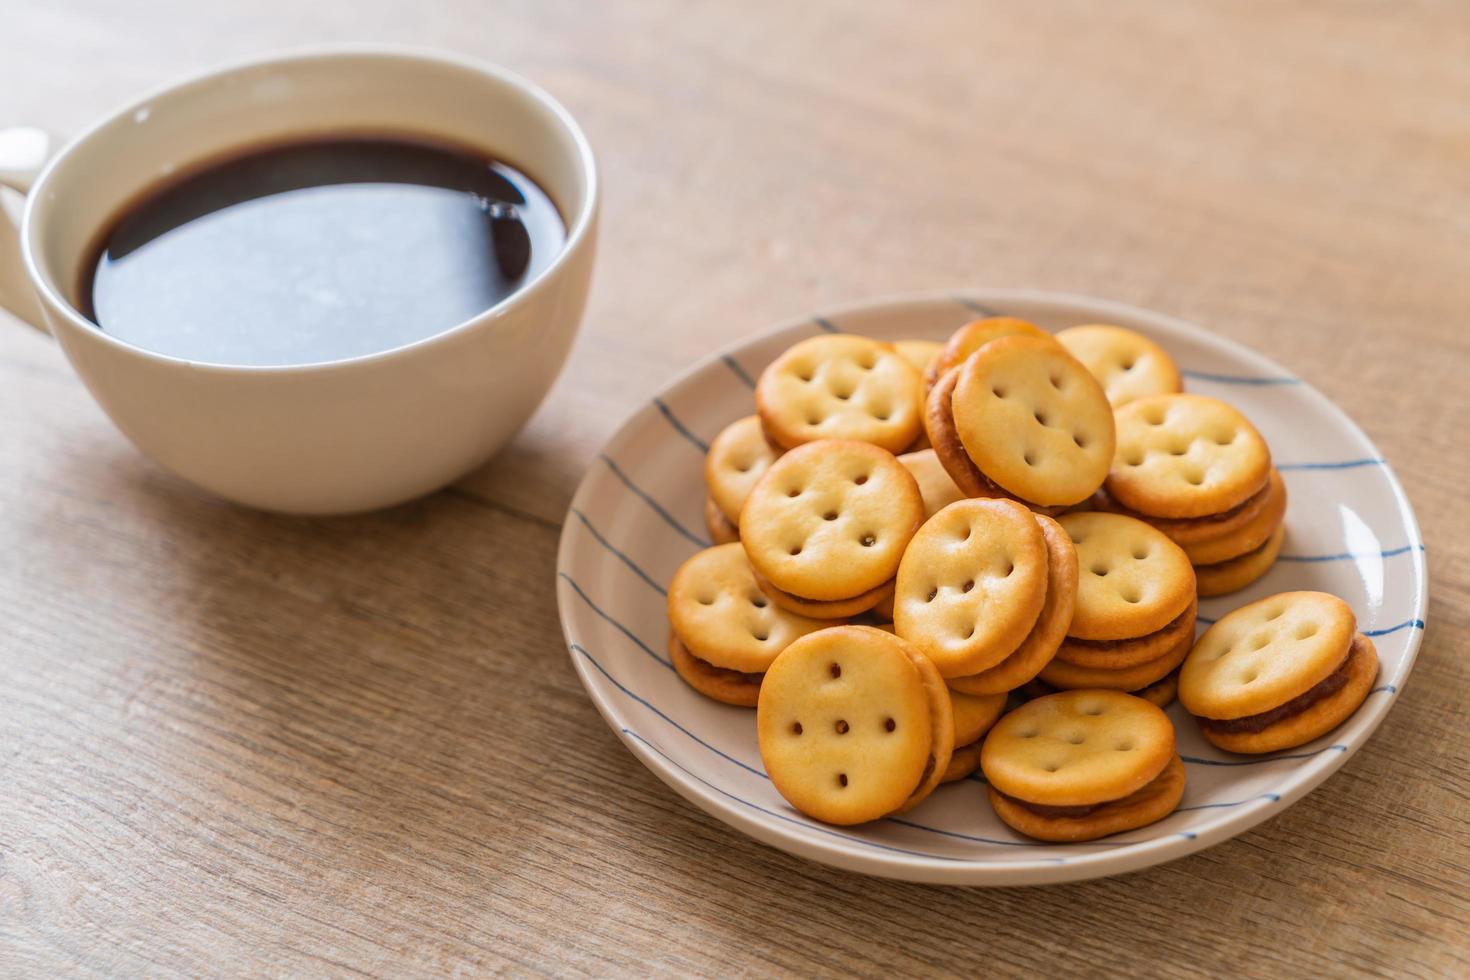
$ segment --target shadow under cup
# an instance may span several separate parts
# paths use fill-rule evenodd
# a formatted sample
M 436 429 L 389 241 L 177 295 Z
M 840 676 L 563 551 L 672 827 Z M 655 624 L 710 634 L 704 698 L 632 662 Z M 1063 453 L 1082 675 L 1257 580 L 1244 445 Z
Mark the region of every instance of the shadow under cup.
M 486 461 L 528 419 L 554 380 L 570 348 L 584 307 L 595 247 L 597 181 L 590 149 L 572 118 L 550 98 L 512 75 L 469 61 L 399 50 L 331 49 L 252 62 L 206 75 L 148 97 L 110 117 L 64 150 L 33 188 L 23 231 L 31 275 L 51 331 L 100 405 L 139 448 L 189 481 L 238 502 L 272 511 L 340 514 L 391 505 L 437 489 Z M 104 333 L 77 311 L 77 289 L 100 231 L 129 203 L 179 170 L 260 144 L 347 134 L 413 135 L 474 148 L 527 172 L 554 201 L 566 225 L 566 246 L 549 268 L 490 309 L 442 333 L 392 350 L 321 364 L 257 367 L 196 364 L 137 348 Z

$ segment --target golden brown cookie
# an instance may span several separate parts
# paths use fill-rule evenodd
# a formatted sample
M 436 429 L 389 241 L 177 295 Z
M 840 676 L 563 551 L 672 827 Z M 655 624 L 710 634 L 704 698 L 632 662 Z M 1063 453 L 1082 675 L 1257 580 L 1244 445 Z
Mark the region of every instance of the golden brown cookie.
M 1069 637 L 1063 640 L 1056 653 L 1057 659 L 1079 667 L 1097 669 L 1117 669 L 1135 666 L 1161 657 L 1176 649 L 1181 640 L 1193 643 L 1198 601 L 1192 600 L 1185 611 L 1160 630 L 1133 639 L 1094 641 Z
M 1270 497 L 1271 485 L 1269 479 L 1258 492 L 1239 505 L 1226 511 L 1197 518 L 1169 519 L 1152 516 L 1124 507 L 1108 495 L 1105 489 L 1097 492 L 1090 501 L 1091 509 L 1121 514 L 1148 523 L 1161 531 L 1183 547 L 1236 533 L 1258 517 Z
M 1373 642 L 1362 634 L 1355 634 L 1348 658 L 1335 674 L 1297 699 L 1269 712 L 1250 717 L 1219 722 L 1198 718 L 1203 737 L 1223 750 L 1245 754 L 1267 753 L 1300 746 L 1330 732 L 1357 711 L 1371 690 L 1380 668 Z
M 762 373 L 756 387 L 757 410 L 768 438 L 788 449 L 824 438 L 866 441 L 895 453 L 904 451 L 921 432 L 922 384 L 920 374 L 889 345 L 868 338 L 841 334 L 826 334 L 798 342 L 769 365 Z
M 979 768 L 981 748 L 979 741 L 963 745 L 957 745 L 952 754 L 950 763 L 941 779 L 941 783 L 949 783 L 961 780 L 974 773 Z
M 1175 730 L 1164 712 L 1154 705 L 1122 692 L 1093 690 L 1063 692 L 1032 700 L 1003 717 L 987 735 L 982 753 L 982 767 L 991 786 L 1006 796 L 1033 805 L 1057 807 L 1091 806 L 1125 798 L 1150 783 L 1175 757 Z
M 673 631 L 692 655 L 717 667 L 750 673 L 763 672 L 784 648 L 799 637 L 831 625 L 827 622 L 798 616 L 780 607 L 761 591 L 739 543 L 719 545 L 699 552 L 683 563 L 670 582 L 667 599 L 668 616 Z
M 1037 839 L 1056 842 L 1075 842 L 1088 841 L 1148 825 L 1166 817 L 1177 809 L 1182 799 L 1186 778 L 1182 761 L 1176 754 L 1160 774 L 1142 788 L 1126 797 L 1091 807 L 1038 809 L 1008 798 L 990 786 L 988 796 L 998 817 L 1018 832 Z
M 1024 641 L 999 664 L 975 674 L 950 678 L 945 681 L 954 690 L 975 695 L 1002 694 L 1020 687 L 1037 676 L 1056 653 L 1071 622 L 1077 592 L 1078 568 L 1075 549 L 1064 529 L 1055 520 L 1037 515 L 1037 519 L 1045 537 L 1048 560 L 1047 594 L 1037 621 Z
M 1090 689 L 1103 689 L 1131 692 L 1140 690 L 1156 683 L 1178 668 L 1190 651 L 1193 639 L 1192 633 L 1180 637 L 1172 648 L 1156 659 L 1133 665 L 1114 669 L 1101 669 L 1081 667 L 1055 658 L 1041 670 L 1039 678 L 1057 688 L 1069 690 Z
M 731 543 L 739 541 L 738 528 L 727 519 L 711 497 L 706 496 L 704 511 L 705 524 L 713 544 L 718 545 Z
M 1284 538 L 1285 526 L 1279 524 L 1266 542 L 1256 549 L 1230 560 L 1214 564 L 1195 566 L 1198 594 L 1203 597 L 1219 596 L 1241 590 L 1264 576 L 1274 564 L 1280 552 Z
M 717 667 L 692 655 L 671 631 L 669 639 L 669 651 L 674 668 L 681 678 L 699 693 L 714 700 L 737 707 L 756 707 L 764 674 L 743 672 Z
M 830 621 L 849 619 L 874 610 L 892 601 L 894 583 L 892 579 L 873 589 L 848 599 L 824 601 L 806 599 L 776 588 L 758 572 L 754 572 L 757 583 L 761 590 L 783 608 L 798 615 Z M 827 625 L 836 625 L 828 621 Z
M 1152 526 L 1125 516 L 1100 512 L 1068 513 L 1059 519 L 1077 549 L 1079 572 L 1078 596 L 1069 635 L 1088 640 L 1115 640 L 1142 637 L 1168 626 L 1195 600 L 1195 572 L 1181 548 Z
M 904 339 L 893 342 L 893 346 L 896 352 L 901 356 L 922 375 L 936 356 L 942 351 L 944 345 L 940 342 L 923 339 Z
M 1240 412 L 1222 401 L 1198 395 L 1179 394 L 1153 396 L 1128 403 L 1116 412 L 1117 436 L 1116 454 L 1107 478 L 1107 491 L 1119 504 L 1145 514 L 1165 518 L 1199 517 L 1226 511 L 1246 501 L 1266 484 L 1272 464 L 1268 447 L 1256 429 Z
M 1055 339 L 1086 367 L 1102 384 L 1109 400 L 1115 408 L 1140 398 L 1160 394 L 1177 393 L 1183 390 L 1182 379 L 1176 364 L 1157 343 L 1134 331 L 1113 325 L 1089 324 L 1065 329 L 1055 334 Z
M 742 543 L 755 570 L 777 590 L 810 602 L 832 602 L 871 594 L 869 608 L 882 598 L 882 588 L 893 578 L 909 541 L 923 520 L 923 501 L 916 481 L 891 453 L 867 443 L 849 440 L 826 440 L 798 447 L 779 458 L 753 488 L 741 513 Z
M 951 409 L 961 445 L 982 474 L 999 487 L 1020 498 L 1047 506 L 1070 506 L 1085 500 L 1104 483 L 1114 454 L 1114 426 L 1112 409 L 1097 379 L 1054 341 L 1025 337 L 1006 337 L 987 344 L 964 362 L 952 396 Z
M 1135 691 L 1129 692 L 1152 703 L 1161 708 L 1165 708 L 1174 701 L 1177 695 L 1178 683 L 1178 671 L 1175 670 L 1160 680 L 1146 687 Z
M 1356 628 L 1356 618 L 1350 607 L 1341 598 L 1321 592 L 1299 591 L 1276 594 L 1236 609 L 1212 625 L 1199 639 L 1181 670 L 1179 699 L 1189 713 L 1210 719 L 1228 720 L 1269 711 L 1308 692 L 1337 671 L 1347 657 Z
M 897 457 L 915 479 L 919 487 L 924 506 L 926 520 L 944 507 L 966 496 L 955 483 L 938 459 L 934 450 L 930 448 L 921 451 L 906 453 Z
M 959 366 L 972 354 L 990 342 L 1008 336 L 1023 336 L 1054 342 L 1052 335 L 1029 321 L 1012 317 L 989 317 L 970 322 L 961 327 L 951 336 L 938 355 L 929 362 L 924 373 L 924 383 L 926 392 L 933 387 L 945 373 Z
M 791 644 L 766 673 L 756 714 L 761 757 L 774 786 L 797 810 L 828 823 L 847 825 L 878 819 L 915 805 L 932 791 L 947 770 L 953 749 L 954 724 L 950 699 L 933 665 L 900 638 L 876 629 L 843 625 L 820 631 Z
M 1198 566 L 1224 562 L 1260 548 L 1283 523 L 1287 505 L 1287 492 L 1284 480 L 1274 468 L 1270 476 L 1263 506 L 1253 518 L 1238 529 L 1196 542 L 1181 545 L 1192 563 Z
M 1021 505 L 1006 500 L 968 499 L 951 504 L 926 523 L 912 539 L 899 565 L 894 602 L 896 632 L 932 660 L 945 678 L 973 674 L 998 664 L 1020 645 L 1036 623 L 1047 593 L 1048 560 L 1045 537 L 1033 514 Z
M 779 455 L 779 451 L 767 441 L 759 417 L 752 415 L 737 420 L 720 432 L 711 443 L 704 463 L 704 476 L 710 497 L 730 524 L 737 525 L 742 507 L 750 490 Z

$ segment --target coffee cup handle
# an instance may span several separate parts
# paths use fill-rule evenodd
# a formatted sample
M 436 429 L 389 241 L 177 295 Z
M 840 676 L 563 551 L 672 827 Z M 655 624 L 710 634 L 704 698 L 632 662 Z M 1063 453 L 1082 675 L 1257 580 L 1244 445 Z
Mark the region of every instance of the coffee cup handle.
M 0 201 L 0 306 L 31 326 L 47 333 L 39 301 L 28 279 L 22 258 L 18 213 L 13 213 L 5 201 Z M 7 187 L 23 195 L 27 193 L 45 165 L 60 147 L 61 141 L 46 131 L 35 127 L 0 128 L 0 186 Z

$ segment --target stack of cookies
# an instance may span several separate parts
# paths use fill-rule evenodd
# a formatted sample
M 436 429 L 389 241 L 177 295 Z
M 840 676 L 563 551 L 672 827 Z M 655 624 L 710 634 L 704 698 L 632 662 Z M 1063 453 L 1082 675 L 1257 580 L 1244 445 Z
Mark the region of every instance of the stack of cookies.
M 1237 590 L 1265 573 L 1280 547 L 1287 494 L 1262 438 L 1240 412 L 1214 399 L 1182 393 L 1181 373 L 1158 344 L 1124 328 L 1092 323 L 1051 335 L 1023 319 L 993 316 L 964 325 L 944 344 L 829 334 L 800 341 L 767 366 L 756 387 L 756 414 L 737 420 L 713 439 L 705 465 L 706 521 L 716 546 L 694 555 L 677 571 L 668 593 L 671 659 L 680 676 L 698 692 L 729 705 L 755 706 L 761 756 L 776 788 L 802 813 L 838 825 L 880 819 L 916 806 L 940 785 L 984 769 L 993 810 L 1016 831 L 1047 841 L 1088 840 L 1160 820 L 1180 804 L 1185 777 L 1165 707 L 1178 695 L 1210 741 L 1231 752 L 1265 752 L 1315 739 L 1355 711 L 1377 672 L 1374 651 L 1342 601 L 1311 592 L 1274 596 L 1224 617 L 1195 644 L 1197 597 Z
M 1057 689 L 1105 689 L 1131 692 L 1162 706 L 1174 699 L 1174 674 L 1193 644 L 1197 604 L 1194 571 L 1182 549 L 1150 525 L 1126 516 L 1096 512 L 1077 512 L 1059 518 L 1077 553 L 1079 583 L 1075 608 L 1067 636 L 1039 676 L 1042 681 Z
M 1117 411 L 1117 456 L 1096 505 L 1151 523 L 1185 549 L 1196 569 L 1198 595 L 1213 596 L 1237 591 L 1264 575 L 1275 561 L 1283 541 L 1286 494 L 1284 482 L 1272 467 L 1269 449 L 1253 425 L 1238 410 L 1216 399 L 1190 394 L 1155 395 L 1130 401 Z

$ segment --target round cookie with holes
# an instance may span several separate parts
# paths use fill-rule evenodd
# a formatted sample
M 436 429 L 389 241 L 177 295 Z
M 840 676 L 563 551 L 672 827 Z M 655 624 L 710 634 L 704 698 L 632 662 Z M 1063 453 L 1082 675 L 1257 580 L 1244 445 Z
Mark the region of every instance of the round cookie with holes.
M 1197 566 L 1213 564 L 1228 561 L 1260 548 L 1283 525 L 1287 504 L 1287 488 L 1281 475 L 1273 468 L 1270 473 L 1263 503 L 1256 515 L 1237 528 L 1210 537 L 1188 542 L 1179 542 L 1192 562 Z
M 1279 524 L 1271 535 L 1262 545 L 1243 555 L 1221 562 L 1196 566 L 1198 595 L 1205 597 L 1220 596 L 1241 590 L 1263 577 L 1271 568 L 1279 555 L 1284 539 L 1285 527 Z
M 935 358 L 929 361 L 924 371 L 924 391 L 928 391 L 950 370 L 958 367 L 979 349 L 992 341 L 1009 336 L 1023 336 L 1053 342 L 1052 335 L 1029 321 L 1013 317 L 996 316 L 984 318 L 969 322 L 954 332 Z
M 826 440 L 792 449 L 774 462 L 749 494 L 740 519 L 743 546 L 767 593 L 783 606 L 804 615 L 844 618 L 873 607 L 888 593 L 906 547 L 924 518 L 923 501 L 917 482 L 892 454 L 871 444 L 852 440 Z
M 760 590 L 740 543 L 729 543 L 702 550 L 685 561 L 676 572 L 668 589 L 667 608 L 671 629 L 689 654 L 715 667 L 746 673 L 762 673 L 780 652 L 795 639 L 833 624 L 829 621 L 801 617 L 779 606 Z
M 1121 505 L 1147 515 L 1164 518 L 1193 518 L 1225 512 L 1247 501 L 1267 486 L 1271 465 L 1270 451 L 1257 430 L 1239 411 L 1217 399 L 1187 393 L 1139 398 L 1116 411 L 1117 449 L 1106 483 L 1108 494 Z
M 1027 501 L 1048 506 L 1071 506 L 1086 500 L 1102 485 L 1114 456 L 1114 425 L 1112 409 L 1098 381 L 1074 358 L 1053 341 L 1029 337 L 1008 337 L 988 343 L 964 362 L 954 388 L 951 407 L 956 432 L 967 455 L 986 478 L 1010 494 Z
M 924 524 L 910 542 L 899 567 L 894 594 L 894 623 L 897 633 L 931 659 L 945 678 L 976 674 L 1001 662 L 1020 646 L 1036 624 L 1046 599 L 1049 569 L 1046 539 L 1033 513 L 1015 502 L 997 499 L 967 499 L 949 505 Z
M 710 444 L 704 466 L 704 475 L 709 497 L 731 525 L 738 525 L 740 512 L 751 489 L 780 453 L 767 439 L 759 417 L 752 415 L 737 420 L 721 431 Z
M 771 666 L 762 685 L 757 710 L 757 733 L 762 760 L 775 788 L 799 811 L 829 824 L 850 825 L 874 820 L 911 808 L 931 793 L 948 769 L 954 744 L 954 718 L 949 694 L 930 661 L 899 637 L 871 627 L 843 626 L 821 630 L 792 643 Z
M 1342 599 L 1321 592 L 1290 592 L 1274 595 L 1242 607 L 1221 618 L 1202 635 L 1180 671 L 1179 701 L 1197 719 L 1204 737 L 1224 750 L 1245 753 L 1269 752 L 1301 745 L 1330 731 L 1356 711 L 1370 691 L 1379 666 L 1372 642 L 1356 632 L 1356 617 Z
M 1166 628 L 1195 601 L 1195 570 L 1182 550 L 1166 536 L 1142 521 L 1101 511 L 1065 514 L 1059 519 L 1077 550 L 1079 577 L 1078 595 L 1068 636 L 1089 640 L 1118 640 L 1138 638 Z
M 1087 324 L 1066 329 L 1056 333 L 1055 338 L 1100 381 L 1111 404 L 1116 408 L 1143 397 L 1181 392 L 1183 388 L 1181 374 L 1171 357 L 1155 342 L 1132 330 L 1107 324 Z
M 891 346 L 868 338 L 841 334 L 828 334 L 802 340 L 782 354 L 761 373 L 756 390 L 757 410 L 766 434 L 773 442 L 788 449 L 825 438 L 866 441 L 895 453 L 906 450 L 921 432 L 922 384 L 920 373 Z
M 1035 678 L 1052 659 L 1064 641 L 1073 616 L 1078 580 L 1078 566 L 1075 548 L 1065 530 L 1054 520 L 1038 515 L 1037 520 L 1045 537 L 1048 566 L 1047 593 L 1036 622 L 1023 642 L 999 664 L 978 673 L 946 679 L 953 690 L 974 695 L 1003 694 L 1018 688 Z
M 998 817 L 1021 834 L 1048 841 L 1084 841 L 1143 826 L 1173 813 L 1183 795 L 1184 771 L 1176 752 L 1174 728 L 1162 710 L 1152 703 L 1119 691 L 1067 691 L 1031 700 L 1006 716 L 991 729 L 982 748 L 981 765 L 989 784 L 990 801 Z
M 896 457 L 915 479 L 919 487 L 923 502 L 926 520 L 949 504 L 966 497 L 947 472 L 932 448 L 908 453 Z

